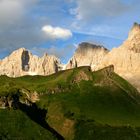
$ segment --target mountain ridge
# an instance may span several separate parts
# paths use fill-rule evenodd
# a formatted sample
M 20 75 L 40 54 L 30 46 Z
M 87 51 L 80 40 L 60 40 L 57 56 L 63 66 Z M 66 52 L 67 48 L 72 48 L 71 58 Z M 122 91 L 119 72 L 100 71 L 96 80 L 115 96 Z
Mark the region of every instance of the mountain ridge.
M 139 70 L 140 64 L 140 24 L 136 23 L 134 23 L 134 24 L 129 32 L 128 38 L 124 41 L 122 45 L 121 45 L 117 48 L 113 48 L 112 50 L 105 53 L 99 61 L 97 57 L 95 57 L 95 61 L 93 64 L 91 63 L 87 65 L 91 66 L 92 70 L 95 71 L 101 69 L 110 65 L 114 65 L 114 71 L 121 76 L 127 80 L 140 91 L 140 82 L 139 84 L 140 78 L 140 68 Z M 75 65 L 76 63 L 76 61 L 75 56 L 76 52 L 73 57 L 71 59 L 68 64 L 68 66 L 71 65 L 71 67 L 75 67 L 79 65 Z M 77 59 L 78 57 L 80 58 L 80 62 L 77 62 L 80 64 L 81 62 L 83 66 L 88 64 L 83 61 L 85 60 L 83 59 L 87 59 L 89 54 L 87 52 L 87 54 L 86 58 L 83 54 L 83 57 L 77 56 L 76 55 Z M 96 52 L 93 52 L 93 56 L 97 54 Z M 92 61 L 91 57 L 90 59 L 89 57 L 89 62 Z M 68 68 L 70 68 L 69 66 Z M 96 63 L 97 62 L 99 63 Z
M 103 60 L 98 67 L 98 69 L 99 69 L 112 64 L 114 67 L 115 72 L 127 80 L 133 85 L 140 91 L 140 86 L 139 82 L 140 78 L 140 68 L 139 70 L 140 64 L 140 25 L 136 23 L 135 22 L 129 33 L 128 38 L 124 41 L 122 45 L 117 48 L 113 48 L 104 58 Z
M 24 48 L 19 48 L 21 49 L 16 50 L 9 55 L 9 56 L 4 58 L 4 59 L 0 61 L 0 75 L 6 75 L 10 77 L 17 77 L 25 75 L 48 75 L 56 72 L 61 68 L 60 64 L 60 60 L 56 57 L 52 55 L 47 55 L 46 53 L 41 57 L 35 56 L 37 55 L 31 55 L 33 54 Z
M 10 55 L 2 60 L 0 60 L 0 75 L 6 75 L 12 77 L 17 77 L 25 75 L 49 75 L 65 69 L 70 69 L 82 66 L 90 66 L 93 72 L 94 71 L 101 69 L 110 65 L 114 65 L 114 71 L 121 76 L 127 80 L 132 84 L 140 91 L 140 86 L 139 82 L 140 78 L 140 69 L 139 71 L 140 63 L 140 24 L 136 23 L 134 23 L 134 24 L 129 32 L 128 37 L 118 48 L 114 48 L 110 51 L 104 47 L 100 45 L 93 44 L 86 42 L 80 43 L 73 56 L 68 62 L 67 64 L 63 65 L 58 58 L 52 55 L 48 55 L 46 53 L 44 56 L 40 57 L 33 55 L 27 50 L 24 48 L 19 49 L 10 54 Z

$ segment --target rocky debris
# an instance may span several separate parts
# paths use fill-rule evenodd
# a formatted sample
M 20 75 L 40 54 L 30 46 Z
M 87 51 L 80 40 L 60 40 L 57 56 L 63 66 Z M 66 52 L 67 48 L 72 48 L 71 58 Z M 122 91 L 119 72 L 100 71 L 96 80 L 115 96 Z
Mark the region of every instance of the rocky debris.
M 5 109 L 6 107 L 7 102 L 6 97 L 0 97 L 0 107 L 1 109 Z
M 10 77 L 17 77 L 25 75 L 49 75 L 57 72 L 61 69 L 62 65 L 59 59 L 52 55 L 48 55 L 46 54 L 42 57 L 41 58 L 37 56 L 33 55 L 27 50 L 25 48 L 21 48 L 15 51 L 9 56 L 0 61 L 0 75 L 6 75 Z
M 39 101 L 39 96 L 37 92 L 35 90 L 31 95 L 31 102 L 35 103 L 35 102 Z
M 114 72 L 114 66 L 112 65 L 109 66 L 104 68 L 100 70 L 100 74 L 103 74 L 99 76 L 103 78 L 100 79 L 100 78 L 94 81 L 94 83 L 95 81 L 94 86 L 104 86 L 102 87 L 110 85 L 111 86 L 114 82 L 111 77 Z
M 105 76 L 109 77 L 113 75 L 111 74 L 114 73 L 114 67 L 115 66 L 111 65 L 107 67 L 106 67 L 101 70 L 104 75 Z
M 29 105 L 27 106 L 31 105 L 31 104 L 36 102 L 39 101 L 39 94 L 35 91 L 30 91 L 26 89 L 20 89 L 18 90 L 14 92 L 16 93 L 10 93 L 7 95 L 0 96 L 0 109 L 10 108 L 15 107 L 16 102 L 19 101 L 24 104 Z
M 13 99 L 11 97 L 5 96 L 0 96 L 0 109 L 10 108 L 13 107 Z
M 26 89 L 21 89 L 20 92 L 22 94 L 22 98 L 23 97 L 21 102 L 27 102 L 25 103 L 30 102 L 34 103 L 38 101 L 39 101 L 39 93 L 38 93 L 35 91 L 30 91 Z
M 79 46 L 76 51 L 73 57 L 71 58 L 66 66 L 66 69 L 77 68 L 75 67 L 86 66 L 91 66 L 93 70 L 96 70 L 96 66 L 101 62 L 104 57 L 109 51 L 105 48 L 102 46 L 97 45 L 89 43 L 84 42 L 84 43 L 79 44 Z
M 92 78 L 90 74 L 89 76 L 86 72 L 82 71 L 79 71 L 78 74 L 77 73 L 75 77 L 74 75 L 74 80 L 73 78 L 72 83 L 78 83 L 83 80 L 86 81 L 92 80 Z

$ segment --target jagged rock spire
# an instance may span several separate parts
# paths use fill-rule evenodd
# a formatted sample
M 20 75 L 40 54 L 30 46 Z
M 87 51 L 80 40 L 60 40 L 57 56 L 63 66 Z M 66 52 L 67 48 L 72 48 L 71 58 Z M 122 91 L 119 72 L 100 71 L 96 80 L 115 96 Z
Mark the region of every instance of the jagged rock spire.
M 48 75 L 56 72 L 59 71 L 60 67 L 59 65 L 61 64 L 60 60 L 56 57 L 51 55 L 45 55 L 42 57 L 41 58 L 34 55 L 24 48 L 19 48 L 21 49 L 16 50 L 13 52 L 7 57 L 2 60 L 1 59 L 0 66 L 0 75 L 6 75 L 12 77 L 17 77 L 25 75 Z
M 137 53 L 139 53 L 140 51 L 140 24 L 136 23 L 135 22 L 129 33 L 127 40 L 125 41 L 124 42 L 121 47 L 123 47 L 127 49 L 131 50 Z
M 138 36 L 140 36 L 140 24 L 139 24 L 135 22 L 131 29 L 129 33 L 128 39 L 132 40 L 133 39 Z

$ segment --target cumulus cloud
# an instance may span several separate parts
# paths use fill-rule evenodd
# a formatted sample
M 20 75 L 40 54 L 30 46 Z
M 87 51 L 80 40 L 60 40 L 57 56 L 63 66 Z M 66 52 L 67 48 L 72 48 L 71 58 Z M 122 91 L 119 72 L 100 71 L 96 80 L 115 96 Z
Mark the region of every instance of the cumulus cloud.
M 71 37 L 72 37 L 72 32 L 70 30 L 58 27 L 54 27 L 50 25 L 46 25 L 42 27 L 42 31 L 45 33 L 48 38 L 53 39 L 67 39 Z
M 50 1 L 34 0 L 0 0 L 0 58 L 1 58 L 7 55 L 14 50 L 23 47 L 30 49 L 34 48 L 35 46 L 39 49 L 43 44 L 46 44 L 51 41 L 51 42 L 56 41 L 51 39 L 67 39 L 72 36 L 72 34 L 70 30 L 61 28 L 59 27 L 55 27 L 49 26 L 50 31 L 49 29 L 48 31 L 48 26 L 42 26 L 46 24 L 46 23 L 50 25 L 56 23 L 56 21 L 58 17 L 60 19 L 59 15 L 57 15 L 59 9 L 60 10 L 61 8 L 58 8 L 58 5 L 60 2 L 60 7 L 63 0 L 61 0 L 56 3 L 57 2 L 51 2 L 54 4 L 50 5 Z M 58 50 L 56 48 L 53 48 L 49 49 L 49 52 L 56 52 L 55 55 L 56 54 L 60 54 L 60 52 L 58 53 L 54 50 Z M 50 15 L 52 14 L 57 16 L 57 18 L 48 18 L 50 17 L 54 17 Z M 58 26 L 63 25 L 58 23 L 57 22 Z
M 130 7 L 126 4 L 124 3 L 120 0 L 79 0 L 75 1 L 77 2 L 77 7 L 70 10 L 70 13 L 76 15 L 77 19 L 81 20 L 82 19 L 89 19 L 87 20 L 91 19 L 91 20 L 95 18 L 96 17 L 102 17 L 100 18 L 107 17 L 111 17 L 119 15 L 123 13 L 129 9 Z

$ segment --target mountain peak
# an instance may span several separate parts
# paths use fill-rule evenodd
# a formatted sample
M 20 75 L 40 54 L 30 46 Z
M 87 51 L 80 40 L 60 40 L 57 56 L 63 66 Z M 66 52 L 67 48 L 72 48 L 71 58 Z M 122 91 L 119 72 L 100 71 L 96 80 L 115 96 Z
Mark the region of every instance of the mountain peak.
M 140 29 L 140 24 L 139 24 L 136 22 L 135 22 L 132 28 L 133 29 Z
M 61 64 L 61 62 L 55 57 L 50 56 L 52 55 L 45 55 L 42 57 L 41 58 L 34 55 L 32 55 L 32 53 L 26 49 L 24 48 L 20 48 L 14 51 L 8 56 L 2 60 L 1 59 L 0 68 L 0 75 L 6 75 L 10 77 L 17 77 L 25 75 L 48 75 L 57 72 L 59 69 L 59 64 Z
M 100 45 L 94 44 L 87 42 L 83 42 L 79 44 L 77 50 L 78 51 L 82 50 L 86 50 L 87 52 L 87 49 L 100 49 L 109 50 Z
M 29 54 L 30 53 L 27 49 L 23 48 L 19 48 L 19 49 L 13 51 L 10 55 L 10 57 L 14 57 L 15 55 L 21 57 L 25 52 Z
M 20 48 L 14 51 L 29 51 L 25 48 L 24 47 Z
M 91 66 L 93 70 L 94 69 L 95 70 L 98 63 L 102 62 L 101 61 L 104 57 L 109 51 L 110 50 L 108 50 L 102 46 L 98 45 L 85 42 L 84 42 L 80 44 L 79 45 L 73 57 L 71 58 L 66 67 L 66 69 L 69 69 L 82 66 Z
M 140 53 L 140 24 L 136 23 L 135 22 L 129 33 L 128 38 L 123 44 L 121 47 L 134 51 L 136 53 Z
M 129 33 L 129 39 L 132 39 L 137 37 L 138 35 L 140 38 L 140 24 L 139 24 L 135 22 Z

